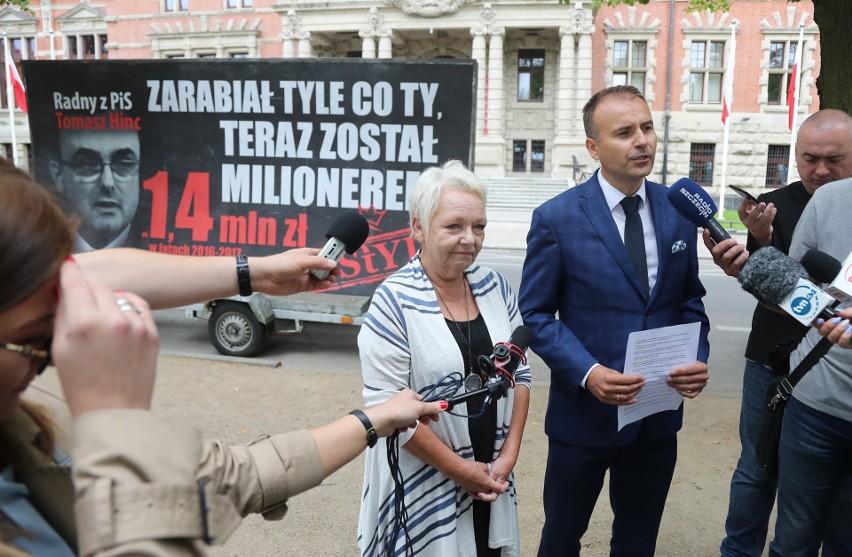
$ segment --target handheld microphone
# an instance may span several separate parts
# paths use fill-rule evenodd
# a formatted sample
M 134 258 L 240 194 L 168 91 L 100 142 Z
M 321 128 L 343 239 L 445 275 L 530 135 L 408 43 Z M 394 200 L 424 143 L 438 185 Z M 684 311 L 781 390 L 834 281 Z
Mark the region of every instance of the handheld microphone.
M 810 249 L 801 257 L 801 264 L 812 278 L 821 283 L 829 283 L 833 281 L 841 271 L 842 265 L 840 261 L 828 254 L 822 251 L 814 249 Z
M 356 211 L 350 211 L 339 214 L 331 224 L 326 234 L 327 242 L 318 255 L 339 262 L 345 252 L 351 255 L 360 248 L 369 234 L 369 226 L 365 218 Z M 319 280 L 324 280 L 328 278 L 330 271 L 321 269 L 310 269 L 310 275 Z
M 484 394 L 486 395 L 483 405 L 483 409 L 494 400 L 498 400 L 507 393 L 509 388 L 514 388 L 514 372 L 520 364 L 526 362 L 526 352 L 532 336 L 532 329 L 522 325 L 514 330 L 508 341 L 495 344 L 492 356 L 481 355 L 478 360 L 479 371 L 486 377 L 485 386 L 448 399 L 448 410 L 452 410 L 455 405 Z
M 841 302 L 847 303 L 852 302 L 852 252 L 847 256 L 845 260 L 841 263 L 834 258 L 816 250 L 809 250 L 802 259 L 803 266 L 805 263 L 805 259 L 812 251 L 821 254 L 820 259 L 827 258 L 831 260 L 831 263 L 825 262 L 825 273 L 822 277 L 817 275 L 811 268 L 806 265 L 806 267 L 813 277 L 829 285 L 825 288 L 825 292 Z M 828 269 L 836 269 L 832 274 Z M 827 276 L 831 278 L 822 278 Z
M 714 202 L 699 184 L 687 178 L 680 178 L 668 189 L 667 197 L 672 206 L 684 217 L 695 225 L 709 230 L 711 238 L 716 244 L 731 237 L 713 216 L 718 211 Z
M 744 290 L 749 292 L 762 303 L 769 306 L 777 306 L 806 326 L 810 326 L 817 317 L 825 319 L 833 318 L 835 314 L 831 306 L 834 302 L 833 298 L 807 280 L 808 274 L 803 265 L 772 246 L 759 249 L 752 254 L 741 269 L 738 279 Z

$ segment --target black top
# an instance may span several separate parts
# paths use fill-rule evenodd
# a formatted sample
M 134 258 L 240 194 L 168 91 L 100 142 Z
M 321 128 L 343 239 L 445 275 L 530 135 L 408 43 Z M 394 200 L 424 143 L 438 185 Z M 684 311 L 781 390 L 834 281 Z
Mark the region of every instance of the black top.
M 769 368 L 770 362 L 769 353 L 776 344 L 795 338 L 802 339 L 809 329 L 791 316 L 777 313 L 758 303 L 753 314 L 752 327 L 746 348 L 745 357 Z M 811 196 L 804 187 L 801 180 L 779 189 L 764 193 L 757 197 L 759 201 L 774 204 L 778 211 L 772 223 L 772 245 L 787 255 L 791 245 L 794 230 Z M 747 241 L 747 249 L 752 252 L 759 248 L 750 232 Z
M 487 463 L 493 461 L 493 451 L 496 438 L 497 416 L 496 405 L 493 400 L 482 415 L 468 420 L 468 428 L 475 460 Z M 478 362 L 479 355 L 491 356 L 493 349 L 493 344 L 483 318 L 481 314 L 471 322 L 471 354 L 473 358 L 473 372 L 478 372 Z M 456 322 L 445 318 L 447 325 L 458 345 L 464 361 L 464 376 L 468 375 L 471 368 L 469 363 L 467 343 L 459 329 L 466 335 L 468 322 Z M 472 416 L 481 413 L 485 394 L 467 401 L 467 414 Z

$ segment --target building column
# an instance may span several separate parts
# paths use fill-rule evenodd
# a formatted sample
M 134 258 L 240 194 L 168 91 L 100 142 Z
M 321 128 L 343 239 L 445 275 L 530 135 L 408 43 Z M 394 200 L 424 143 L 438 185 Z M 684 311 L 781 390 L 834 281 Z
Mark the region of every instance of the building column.
M 388 30 L 379 31 L 378 58 L 383 59 L 390 59 L 393 57 L 392 50 L 392 31 Z
M 472 46 L 471 57 L 477 64 L 477 87 L 475 132 L 476 136 L 483 136 L 488 135 L 488 130 L 487 123 L 485 119 L 486 109 L 486 101 L 485 92 L 486 88 L 487 58 L 487 49 L 484 29 L 478 28 L 473 28 L 469 31 L 473 37 Z
M 310 41 L 310 32 L 303 31 L 298 35 L 297 52 L 297 58 L 309 58 L 313 56 L 313 53 Z
M 585 32 L 580 34 L 579 39 L 579 47 L 577 57 L 577 67 L 576 90 L 575 104 L 576 108 L 575 115 L 582 121 L 581 111 L 586 102 L 592 95 L 592 32 Z
M 362 58 L 366 58 L 371 59 L 376 58 L 376 44 L 372 30 L 363 30 L 359 31 L 359 35 L 362 39 Z
M 576 61 L 575 52 L 575 43 L 573 29 L 563 26 L 559 28 L 560 42 L 560 55 L 557 80 L 558 86 L 556 109 L 556 138 L 561 139 L 572 134 L 574 130 L 574 108 L 575 104 L 574 75 Z
M 487 85 L 489 113 L 488 117 L 490 134 L 496 137 L 502 138 L 504 132 L 505 106 L 505 94 L 503 50 L 503 36 L 506 31 L 502 28 L 491 29 L 488 53 L 488 62 Z
M 569 11 L 566 24 L 559 27 L 560 41 L 560 58 L 557 81 L 559 86 L 555 114 L 556 122 L 555 135 L 551 157 L 551 174 L 553 178 L 566 179 L 569 184 L 574 185 L 574 163 L 575 159 L 584 171 L 588 171 L 592 161 L 585 148 L 585 133 L 582 121 L 582 109 L 592 92 L 592 38 L 594 30 L 591 5 L 581 0 L 575 0 Z

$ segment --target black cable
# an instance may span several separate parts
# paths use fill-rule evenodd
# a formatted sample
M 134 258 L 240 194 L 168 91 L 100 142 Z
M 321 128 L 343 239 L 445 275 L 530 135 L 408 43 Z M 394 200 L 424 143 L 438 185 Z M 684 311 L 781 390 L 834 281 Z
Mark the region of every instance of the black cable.
M 387 557 L 394 557 L 396 541 L 401 531 L 405 533 L 405 556 L 413 557 L 413 549 L 407 526 L 408 518 L 407 510 L 404 499 L 405 491 L 405 481 L 399 466 L 399 430 L 386 438 L 387 450 L 387 459 L 394 485 L 394 500 L 393 525 L 386 539 L 385 550 Z

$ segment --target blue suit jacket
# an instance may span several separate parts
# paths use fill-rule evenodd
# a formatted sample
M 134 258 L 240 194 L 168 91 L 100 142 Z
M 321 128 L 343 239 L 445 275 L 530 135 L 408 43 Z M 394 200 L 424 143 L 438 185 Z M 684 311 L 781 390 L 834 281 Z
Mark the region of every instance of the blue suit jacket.
M 659 259 L 657 281 L 648 299 L 644 294 L 595 174 L 590 180 L 557 196 L 541 205 L 533 213 L 519 295 L 519 303 L 525 324 L 534 331 L 531 347 L 551 369 L 550 394 L 545 425 L 547 435 L 565 443 L 586 446 L 627 446 L 637 438 L 641 421 L 617 431 L 617 406 L 604 404 L 579 384 L 595 362 L 618 371 L 623 371 L 628 336 L 630 332 L 687 323 L 702 322 L 698 359 L 706 363 L 709 352 L 708 338 L 709 324 L 702 301 L 705 291 L 698 277 L 697 229 L 673 208 L 666 197 L 667 187 L 646 181 L 646 191 L 654 221 Z M 659 413 L 644 419 L 650 438 L 663 438 L 675 434 L 682 426 L 683 405 L 678 410 Z

